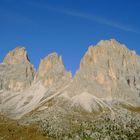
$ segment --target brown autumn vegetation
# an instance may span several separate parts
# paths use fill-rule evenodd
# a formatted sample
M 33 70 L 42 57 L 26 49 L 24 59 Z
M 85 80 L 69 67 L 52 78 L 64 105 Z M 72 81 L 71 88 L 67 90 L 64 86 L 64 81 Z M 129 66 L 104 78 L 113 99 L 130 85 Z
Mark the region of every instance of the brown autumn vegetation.
M 2 115 L 0 115 L 0 140 L 51 140 L 47 138 L 42 135 L 39 132 L 36 127 L 37 126 L 24 126 L 19 124 L 18 121 L 12 120 L 11 120 L 7 118 Z

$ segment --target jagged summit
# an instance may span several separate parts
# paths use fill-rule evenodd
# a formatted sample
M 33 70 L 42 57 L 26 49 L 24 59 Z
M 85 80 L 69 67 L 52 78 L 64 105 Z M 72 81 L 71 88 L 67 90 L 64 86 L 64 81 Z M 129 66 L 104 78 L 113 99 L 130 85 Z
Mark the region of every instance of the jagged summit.
M 121 45 L 121 43 L 114 39 L 110 39 L 108 40 L 102 40 L 97 43 L 97 46 L 101 46 L 110 47 L 116 47 L 113 45 Z
M 133 104 L 138 105 L 140 104 L 139 96 L 140 90 L 140 57 L 133 52 L 135 51 L 132 51 L 127 48 L 122 44 L 116 41 L 117 40 L 109 40 L 101 41 L 94 46 L 90 46 L 81 61 L 79 70 L 76 73 L 70 88 L 69 89 L 69 95 L 71 96 L 75 96 L 75 94 L 80 94 L 84 91 L 90 93 L 95 96 L 99 98 L 114 99 L 128 101 L 128 102 Z
M 44 134 L 53 138 L 64 139 L 96 139 L 101 138 L 101 131 L 106 137 L 102 137 L 102 139 L 120 139 L 118 138 L 126 139 L 131 135 L 137 134 L 140 129 L 134 129 L 140 127 L 139 123 L 140 113 L 139 115 L 140 107 L 140 57 L 135 52 L 128 49 L 122 44 L 113 39 L 101 41 L 94 46 L 90 46 L 81 61 L 80 66 L 73 78 L 70 72 L 67 72 L 63 64 L 62 57 L 56 53 L 52 53 L 43 59 L 41 61 L 37 72 L 35 72 L 33 67 L 28 60 L 28 57 L 25 48 L 17 48 L 7 54 L 4 60 L 4 63 L 0 64 L 0 113 L 4 114 L 13 119 L 18 119 L 23 124 L 37 124 L 39 130 Z M 107 133 L 108 130 L 110 134 L 115 134 L 114 137 L 108 138 Z M 133 124 L 135 126 L 128 130 L 125 130 Z M 124 133 L 129 135 L 128 137 L 124 137 Z M 119 137 L 122 132 L 123 133 L 123 137 Z M 122 127 L 121 133 L 118 130 Z M 99 133 L 95 132 L 99 129 Z M 97 123 L 97 125 L 93 125 Z
M 111 59 L 116 57 L 116 59 L 121 59 L 118 57 L 123 57 L 127 56 L 129 57 L 133 57 L 132 59 L 134 58 L 136 54 L 135 51 L 129 50 L 125 45 L 120 43 L 114 39 L 109 39 L 111 40 L 101 40 L 100 42 L 95 45 L 90 46 L 82 59 L 80 64 L 80 68 L 84 66 L 86 66 L 90 64 L 97 64 L 98 61 L 111 60 Z M 137 55 L 136 57 L 138 57 Z
M 9 64 L 16 64 L 25 63 L 29 61 L 27 53 L 25 48 L 20 46 L 18 47 L 17 47 L 8 53 L 4 59 L 4 61 L 2 62 Z
M 8 53 L 4 60 L 5 65 L 0 65 L 0 85 L 1 89 L 5 90 L 16 91 L 24 91 L 28 87 L 31 91 L 35 85 L 41 82 L 41 84 L 46 90 L 45 98 L 56 93 L 62 88 L 64 90 L 61 94 L 67 93 L 66 95 L 70 98 L 75 96 L 79 97 L 81 93 L 89 93 L 93 96 L 99 98 L 120 100 L 120 99 L 136 105 L 140 104 L 139 98 L 138 98 L 140 90 L 140 57 L 133 52 L 127 48 L 122 44 L 113 39 L 108 40 L 103 40 L 98 43 L 94 46 L 90 46 L 84 56 L 81 60 L 80 65 L 80 69 L 78 70 L 73 78 L 72 77 L 70 72 L 67 72 L 63 64 L 62 57 L 55 52 L 48 55 L 48 56 L 41 60 L 38 70 L 35 72 L 33 67 L 28 60 L 27 52 L 26 52 L 25 48 L 21 47 L 21 48 L 18 47 Z M 29 88 L 32 84 L 32 89 Z
M 64 68 L 63 62 L 62 61 L 61 56 L 59 57 L 57 53 L 52 53 L 48 55 L 48 56 L 41 60 L 41 61 L 39 65 L 38 72 L 37 70 L 36 78 L 38 78 L 42 77 L 43 78 L 45 76 L 51 71 L 56 68 L 58 68 L 55 66 L 59 66 Z
M 61 86 L 64 86 L 64 83 L 67 83 L 71 78 L 71 73 L 66 71 L 66 70 L 63 64 L 62 57 L 57 54 L 58 53 L 52 53 L 48 55 L 48 56 L 41 60 L 38 70 L 35 76 L 35 80 L 34 80 L 35 82 L 40 81 L 41 81 L 46 88 L 49 88 L 51 86 L 55 86 L 55 90 Z
M 52 58 L 58 58 L 58 56 L 57 52 L 53 52 L 49 54 L 43 59 L 47 59 L 45 60 Z
M 27 88 L 29 88 L 34 78 L 34 74 L 35 72 L 34 68 L 32 64 L 30 64 L 26 50 L 24 47 L 17 47 L 8 53 L 4 59 L 3 63 L 6 65 L 1 65 L 0 63 L 0 89 L 5 90 L 15 91 L 17 92 L 22 91 Z

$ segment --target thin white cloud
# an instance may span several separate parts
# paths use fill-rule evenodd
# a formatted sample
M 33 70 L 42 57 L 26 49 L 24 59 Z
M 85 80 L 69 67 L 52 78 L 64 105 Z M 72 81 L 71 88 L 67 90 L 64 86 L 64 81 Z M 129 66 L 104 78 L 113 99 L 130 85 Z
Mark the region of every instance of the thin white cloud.
M 107 25 L 113 27 L 126 31 L 135 32 L 137 33 L 137 31 L 131 28 L 126 26 L 126 25 L 119 24 L 117 23 L 104 18 L 99 17 L 94 15 L 89 15 L 81 13 L 73 12 L 66 12 L 65 10 L 65 14 L 69 14 L 70 15 L 75 16 L 89 20 L 100 23 L 101 24 Z
M 98 23 L 105 25 L 121 30 L 129 32 L 134 33 L 140 34 L 140 31 L 133 28 L 127 25 L 126 25 L 119 23 L 116 22 L 109 19 L 108 19 L 95 15 L 91 14 L 93 15 L 82 13 L 83 12 L 79 12 L 72 10 L 70 10 L 62 8 L 58 8 L 48 5 L 44 5 L 39 3 L 31 2 L 33 3 L 29 3 L 33 6 L 33 5 L 36 6 L 40 6 L 38 7 L 43 8 L 48 9 L 48 10 L 57 12 L 63 14 L 76 17 L 92 21 Z

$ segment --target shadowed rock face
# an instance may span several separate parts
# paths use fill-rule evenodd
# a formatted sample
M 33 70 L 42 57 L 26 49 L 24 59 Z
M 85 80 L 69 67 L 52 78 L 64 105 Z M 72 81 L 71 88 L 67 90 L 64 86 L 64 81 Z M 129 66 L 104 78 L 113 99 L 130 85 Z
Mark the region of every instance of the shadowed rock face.
M 17 91 L 23 91 L 25 88 L 30 87 L 31 84 L 33 80 L 35 71 L 34 70 L 33 66 L 30 63 L 28 59 L 28 57 L 25 48 L 18 48 L 20 47 L 16 48 L 7 54 L 2 64 L 0 64 L 0 89 L 4 90 Z

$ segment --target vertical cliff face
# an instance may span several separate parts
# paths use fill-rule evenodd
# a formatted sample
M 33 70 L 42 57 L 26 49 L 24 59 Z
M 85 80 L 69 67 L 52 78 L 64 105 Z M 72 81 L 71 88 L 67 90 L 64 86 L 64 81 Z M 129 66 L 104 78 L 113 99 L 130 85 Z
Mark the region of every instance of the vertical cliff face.
M 3 62 L 10 65 L 17 64 L 25 63 L 29 63 L 29 62 L 28 58 L 27 53 L 24 47 L 18 47 L 8 53 L 4 59 L 4 61 Z
M 63 63 L 62 62 L 58 56 L 57 53 L 51 53 L 53 54 L 49 54 L 48 56 L 41 60 L 38 71 L 36 76 L 37 80 L 39 78 L 44 78 L 44 76 L 45 76 L 51 71 L 55 68 L 56 65 L 61 65 L 63 68 Z
M 59 90 L 67 85 L 69 85 L 67 89 L 65 90 L 70 96 L 74 96 L 83 92 L 92 94 L 97 97 L 102 98 L 114 99 L 135 100 L 135 98 L 138 102 L 140 91 L 140 57 L 133 51 L 128 50 L 125 45 L 121 44 L 115 40 L 111 39 L 111 40 L 100 41 L 96 46 L 90 46 L 82 59 L 80 63 L 80 67 L 73 79 L 70 72 L 67 72 L 63 64 L 61 56 L 59 57 L 57 53 L 53 53 L 48 55 L 48 56 L 41 60 L 38 71 L 35 73 L 33 66 L 30 63 L 25 48 L 21 47 L 17 47 L 6 55 L 2 64 L 0 64 L 0 90 L 18 91 L 22 91 L 30 86 L 32 82 L 36 84 L 39 80 L 46 89 L 48 95 L 53 94 Z
M 140 57 L 136 55 L 134 51 L 131 51 L 129 50 L 123 45 L 114 40 L 109 40 L 107 41 L 100 41 L 96 46 L 90 47 L 81 61 L 80 66 L 80 70 L 89 69 L 87 68 L 93 67 L 93 70 L 91 71 L 94 71 L 94 68 L 98 70 L 98 72 L 103 71 L 101 70 L 105 71 L 105 72 L 109 79 L 114 81 L 128 75 L 138 74 L 140 73 L 139 69 L 140 63 L 139 64 Z M 103 78 L 103 73 L 101 74 L 97 75 L 97 79 L 102 75 Z
M 79 94 L 84 91 L 88 92 L 96 96 L 96 97 L 112 99 L 116 99 L 126 100 L 126 101 L 130 100 L 132 101 L 133 99 L 138 102 L 139 102 L 140 82 L 140 57 L 133 51 L 128 50 L 125 46 L 125 45 L 121 44 L 112 38 L 111 40 L 101 41 L 95 46 L 90 46 L 81 61 L 79 70 L 76 73 L 73 84 L 71 86 L 70 90 L 72 89 L 74 90 L 69 93 L 73 96 L 75 95 L 73 94 Z
M 62 58 L 56 53 L 49 54 L 48 56 L 41 60 L 38 70 L 35 72 L 33 67 L 30 63 L 25 49 L 19 47 L 9 52 L 0 65 L 0 113 L 4 114 L 13 119 L 20 119 L 21 124 L 31 124 L 33 123 L 38 124 L 40 131 L 53 138 L 69 139 L 99 139 L 97 138 L 105 139 L 124 138 L 126 139 L 133 135 L 137 137 L 133 137 L 133 139 L 138 139 L 137 135 L 139 131 L 140 105 L 140 57 L 135 52 L 128 49 L 126 47 L 115 40 L 111 39 L 111 40 L 100 41 L 96 46 L 90 46 L 82 59 L 80 63 L 80 68 L 72 79 L 71 72 L 67 72 L 63 64 Z M 111 133 L 112 137 L 108 137 Z M 125 133 L 127 137 L 124 137 Z M 120 137 L 121 133 L 122 137 Z
M 26 88 L 30 87 L 31 84 L 34 78 L 34 74 L 35 72 L 33 67 L 30 63 L 28 59 L 28 57 L 25 48 L 21 47 L 17 47 L 6 55 L 2 64 L 0 64 L 0 89 L 4 90 L 15 91 L 22 91 Z
M 57 85 L 55 84 L 62 86 L 65 82 L 67 83 L 71 78 L 71 73 L 66 71 L 66 70 L 63 64 L 61 56 L 59 57 L 57 53 L 51 53 L 53 54 L 49 54 L 48 56 L 41 60 L 39 67 L 39 68 L 35 77 L 35 81 L 41 80 L 42 81 L 44 86 L 47 87 L 54 85 Z
M 53 53 L 41 60 L 38 71 L 35 74 L 33 67 L 30 63 L 25 49 L 23 48 L 17 48 L 12 51 L 8 53 L 4 60 L 4 63 L 0 64 L 0 85 L 2 90 L 3 90 L 0 95 L 0 112 L 3 112 L 9 116 L 13 118 L 19 118 L 23 116 L 25 114 L 31 111 L 37 107 L 41 104 L 45 102 L 49 99 L 52 98 L 61 93 L 64 89 L 69 83 L 71 79 L 71 73 L 67 72 L 63 64 L 62 59 L 63 58 L 59 57 L 56 53 Z
M 90 46 L 82 59 L 80 63 L 80 68 L 72 79 L 71 73 L 66 71 L 61 56 L 59 57 L 57 53 L 53 53 L 41 60 L 38 70 L 35 72 L 33 67 L 30 63 L 25 48 L 17 48 L 7 54 L 7 55 L 4 59 L 3 63 L 0 64 L 0 90 L 3 90 L 3 92 L 0 91 L 0 100 L 2 100 L 1 104 L 0 109 L 5 112 L 10 108 L 10 113 L 14 116 L 20 117 L 35 108 L 42 105 L 42 103 L 46 102 L 52 98 L 58 101 L 57 103 L 61 103 L 61 97 L 66 97 L 66 101 L 71 107 L 80 106 L 88 111 L 94 111 L 103 110 L 107 108 L 111 110 L 108 106 L 108 102 L 113 101 L 119 102 L 124 102 L 138 106 L 140 105 L 140 58 L 135 52 L 128 49 L 122 44 L 116 41 L 111 39 L 112 40 L 100 41 L 96 46 Z M 56 104 L 52 107 L 55 111 Z

